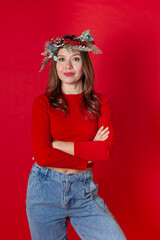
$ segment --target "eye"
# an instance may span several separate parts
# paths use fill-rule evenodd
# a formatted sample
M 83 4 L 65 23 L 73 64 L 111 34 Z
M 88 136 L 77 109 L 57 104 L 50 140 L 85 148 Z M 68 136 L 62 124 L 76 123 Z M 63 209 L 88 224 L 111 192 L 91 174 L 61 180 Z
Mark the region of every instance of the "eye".
M 73 58 L 77 60 L 75 61 L 79 61 L 81 59 L 77 57 Z
M 64 58 L 59 58 L 58 61 L 61 61 L 62 59 L 62 62 Z

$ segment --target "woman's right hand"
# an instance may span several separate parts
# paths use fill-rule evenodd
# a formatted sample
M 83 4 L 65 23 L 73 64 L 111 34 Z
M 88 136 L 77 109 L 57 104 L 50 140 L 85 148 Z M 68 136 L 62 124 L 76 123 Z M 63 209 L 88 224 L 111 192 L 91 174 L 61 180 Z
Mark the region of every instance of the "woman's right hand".
M 98 130 L 96 135 L 93 140 L 94 141 L 105 141 L 107 139 L 110 132 L 109 131 L 109 127 L 106 127 L 105 130 L 103 125 L 100 129 L 99 127 L 99 130 Z

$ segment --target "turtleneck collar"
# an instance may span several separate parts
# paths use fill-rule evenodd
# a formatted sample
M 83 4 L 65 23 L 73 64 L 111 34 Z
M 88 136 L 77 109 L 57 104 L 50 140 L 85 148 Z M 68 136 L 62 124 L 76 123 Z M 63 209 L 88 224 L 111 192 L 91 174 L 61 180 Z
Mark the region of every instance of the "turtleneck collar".
M 76 94 L 72 93 L 73 94 L 67 94 L 63 92 L 61 93 L 66 97 L 78 97 L 82 96 L 82 92 L 77 94 L 76 92 Z

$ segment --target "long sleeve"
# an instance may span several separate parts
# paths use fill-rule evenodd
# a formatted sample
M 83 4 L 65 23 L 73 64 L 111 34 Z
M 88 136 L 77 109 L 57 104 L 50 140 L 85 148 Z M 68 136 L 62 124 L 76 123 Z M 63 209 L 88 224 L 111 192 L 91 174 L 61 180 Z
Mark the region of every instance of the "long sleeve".
M 115 146 L 115 135 L 113 125 L 113 119 L 112 106 L 111 102 L 105 95 L 101 95 L 101 115 L 98 120 L 98 129 L 102 126 L 104 126 L 104 128 L 109 127 L 109 131 L 110 131 L 108 138 L 104 141 L 75 141 L 74 144 L 74 156 L 90 161 L 101 161 L 110 159 L 112 155 L 113 150 Z
M 84 160 L 72 155 L 66 153 L 58 149 L 53 148 L 52 145 L 52 138 L 50 128 L 50 121 L 47 104 L 43 97 L 39 96 L 35 97 L 33 105 L 32 114 L 31 136 L 32 149 L 35 160 L 40 166 L 65 168 L 76 169 L 86 169 L 88 162 L 89 161 Z

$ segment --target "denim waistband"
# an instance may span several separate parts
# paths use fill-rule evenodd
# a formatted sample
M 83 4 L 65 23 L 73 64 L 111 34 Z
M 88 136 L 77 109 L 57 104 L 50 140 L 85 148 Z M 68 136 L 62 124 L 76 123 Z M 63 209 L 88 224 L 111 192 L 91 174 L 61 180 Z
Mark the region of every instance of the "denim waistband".
M 91 178 L 91 179 L 93 178 L 93 174 L 92 174 L 91 170 L 86 171 L 84 172 L 68 174 L 63 173 L 53 170 L 50 169 L 46 167 L 41 167 L 35 162 L 33 166 L 32 167 L 32 171 L 34 171 L 42 174 L 47 177 L 53 178 L 60 181 L 67 181 L 65 180 L 72 182 L 76 182 L 77 180 L 81 181 L 85 181 L 87 179 Z

